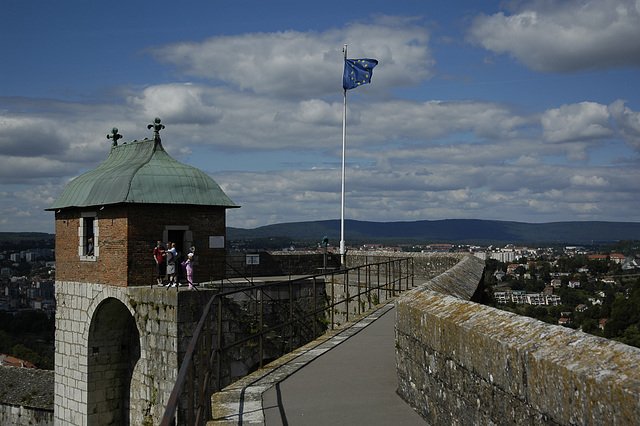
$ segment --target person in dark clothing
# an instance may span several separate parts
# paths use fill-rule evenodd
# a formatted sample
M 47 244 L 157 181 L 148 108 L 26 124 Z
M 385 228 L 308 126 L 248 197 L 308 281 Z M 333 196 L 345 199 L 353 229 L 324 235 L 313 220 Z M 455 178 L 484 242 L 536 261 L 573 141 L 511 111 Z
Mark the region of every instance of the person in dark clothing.
M 163 286 L 162 278 L 164 273 L 165 257 L 165 249 L 160 240 L 158 240 L 156 246 L 153 251 L 154 260 L 156 264 L 156 274 L 157 282 L 158 286 Z

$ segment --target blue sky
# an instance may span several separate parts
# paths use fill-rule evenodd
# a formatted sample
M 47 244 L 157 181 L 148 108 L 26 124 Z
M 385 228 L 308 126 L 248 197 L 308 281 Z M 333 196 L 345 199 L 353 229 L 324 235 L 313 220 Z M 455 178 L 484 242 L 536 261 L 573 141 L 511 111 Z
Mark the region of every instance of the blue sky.
M 228 211 L 228 225 L 248 228 L 275 223 L 340 218 L 343 44 L 348 44 L 348 57 L 378 59 L 371 84 L 348 91 L 346 218 L 379 222 L 463 218 L 542 222 L 574 220 L 640 221 L 640 1 L 393 1 L 345 2 L 241 1 L 230 2 L 106 1 L 5 1 L 0 4 L 0 176 L 0 231 L 54 231 L 54 214 L 46 211 L 70 179 L 99 165 L 107 157 L 111 143 L 105 137 L 115 125 L 127 141 L 153 136 L 146 127 L 157 115 L 163 119 L 163 146 L 174 158 L 208 172 L 241 208 Z

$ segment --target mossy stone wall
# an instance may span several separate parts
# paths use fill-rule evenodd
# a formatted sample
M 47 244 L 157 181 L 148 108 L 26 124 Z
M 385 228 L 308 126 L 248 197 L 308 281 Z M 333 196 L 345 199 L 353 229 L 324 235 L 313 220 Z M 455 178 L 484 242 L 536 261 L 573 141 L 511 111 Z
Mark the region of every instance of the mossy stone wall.
M 396 353 L 400 395 L 409 403 L 431 424 L 471 424 L 480 425 L 513 424 L 536 425 L 549 424 L 572 425 L 603 424 L 631 425 L 640 423 L 640 349 L 623 344 L 474 303 L 469 300 L 482 276 L 482 265 L 468 257 L 443 275 L 401 296 L 397 302 L 396 337 Z

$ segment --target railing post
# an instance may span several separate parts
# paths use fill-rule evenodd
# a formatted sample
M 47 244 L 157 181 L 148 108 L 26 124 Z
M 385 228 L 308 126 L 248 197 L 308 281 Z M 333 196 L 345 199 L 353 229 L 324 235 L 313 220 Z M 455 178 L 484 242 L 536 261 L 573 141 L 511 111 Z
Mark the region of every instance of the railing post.
M 264 289 L 260 287 L 260 315 L 259 326 L 260 330 L 259 339 L 259 367 L 262 368 L 263 366 L 263 341 L 264 337 L 263 328 L 263 313 L 264 303 L 263 305 L 264 297 Z
M 204 362 L 203 357 L 204 357 L 203 348 L 202 344 L 203 344 L 204 335 L 203 334 L 199 340 L 198 338 L 198 349 L 194 352 L 198 354 L 198 367 L 197 376 L 198 374 L 197 383 L 198 385 L 196 389 L 198 394 L 196 398 L 196 394 L 194 397 L 196 404 L 194 408 L 196 421 L 200 425 L 201 419 L 198 414 L 199 410 L 203 402 L 203 398 L 202 397 L 204 381 L 203 378 Z
M 313 335 L 314 341 L 317 337 L 317 308 L 318 310 L 317 303 L 317 280 L 315 276 L 313 278 L 313 314 L 314 312 L 313 321 Z
M 376 265 L 377 283 L 376 285 L 377 289 L 377 293 L 378 303 L 379 303 L 381 299 L 380 298 L 380 265 Z
M 388 299 L 389 297 L 390 292 L 389 285 L 389 267 L 388 263 L 386 263 L 384 264 L 385 268 L 385 272 L 384 270 L 385 276 L 385 299 Z
M 195 364 L 192 359 L 191 365 L 189 371 L 188 397 L 187 414 L 188 424 L 194 424 L 194 374 Z
M 393 294 L 394 298 L 396 295 L 397 297 L 398 291 L 396 288 L 396 284 L 397 282 L 395 274 L 396 270 L 396 266 L 395 262 L 391 262 L 391 274 L 393 285 Z
M 357 296 L 357 300 L 358 310 L 357 308 L 358 315 L 361 314 L 361 291 L 360 287 L 361 275 L 360 273 L 361 269 L 360 266 L 357 270 L 357 288 L 358 292 Z
M 217 362 L 216 367 L 216 391 L 219 391 L 221 388 L 221 377 L 222 349 L 222 297 L 218 297 L 218 310 L 217 333 L 217 339 L 216 358 Z
M 334 291 L 335 281 L 335 275 L 333 271 L 331 274 L 331 283 L 330 281 L 331 293 L 330 313 L 331 323 L 331 330 L 335 329 L 334 328 L 334 321 L 335 299 Z
M 411 272 L 412 288 L 415 287 L 415 263 L 413 257 L 411 260 Z
M 369 310 L 372 306 L 372 297 L 371 290 L 372 292 L 371 281 L 371 265 L 367 264 L 366 273 L 367 279 L 366 277 L 367 289 L 368 308 Z
M 345 292 L 345 305 L 346 315 L 345 322 L 349 322 L 349 303 L 350 297 L 349 288 L 348 271 L 349 270 L 345 269 L 344 274 L 344 286 L 346 291 Z
M 289 336 L 289 350 L 291 351 L 293 347 L 293 333 L 294 329 L 293 322 L 293 284 L 291 280 L 289 280 Z
M 211 389 L 211 377 L 210 372 L 213 371 L 211 359 L 212 353 L 212 323 L 210 313 L 207 319 L 208 326 L 207 328 L 207 332 L 205 335 L 205 342 L 206 370 L 205 379 L 206 381 L 204 385 L 203 395 L 205 416 L 205 420 L 209 420 L 212 414 L 211 399 L 208 395 L 212 394 Z

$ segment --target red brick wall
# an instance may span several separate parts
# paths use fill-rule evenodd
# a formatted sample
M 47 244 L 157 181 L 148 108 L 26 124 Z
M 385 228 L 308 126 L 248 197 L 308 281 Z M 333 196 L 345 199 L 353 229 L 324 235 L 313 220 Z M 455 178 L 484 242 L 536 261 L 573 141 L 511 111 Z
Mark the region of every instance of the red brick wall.
M 78 211 L 68 210 L 56 213 L 56 242 L 55 246 L 56 262 L 56 279 L 62 281 L 72 281 L 71 277 L 74 277 L 80 274 L 80 267 L 78 257 L 78 237 L 79 215 Z
M 188 226 L 193 235 L 193 243 L 196 248 L 197 262 L 194 274 L 197 281 L 209 280 L 213 277 L 220 279 L 224 273 L 225 249 L 209 249 L 209 236 L 226 236 L 226 224 L 225 209 L 221 207 L 154 205 L 130 205 L 129 210 L 129 279 L 130 285 L 147 285 L 151 283 L 155 268 L 153 261 L 153 249 L 157 240 L 162 238 L 165 226 Z
M 223 278 L 224 270 L 225 249 L 209 249 L 209 236 L 226 236 L 226 226 L 225 209 L 221 207 L 170 205 L 121 204 L 114 206 L 107 206 L 102 210 L 92 209 L 70 209 L 56 213 L 56 279 L 62 281 L 89 282 L 120 286 L 150 285 L 154 282 L 155 266 L 152 253 L 156 241 L 162 238 L 165 226 L 188 226 L 193 236 L 193 243 L 196 248 L 197 262 L 194 275 L 197 281 L 204 281 L 213 278 Z M 82 211 L 97 211 L 97 241 L 98 254 L 93 261 L 81 260 L 78 254 L 78 229 Z

